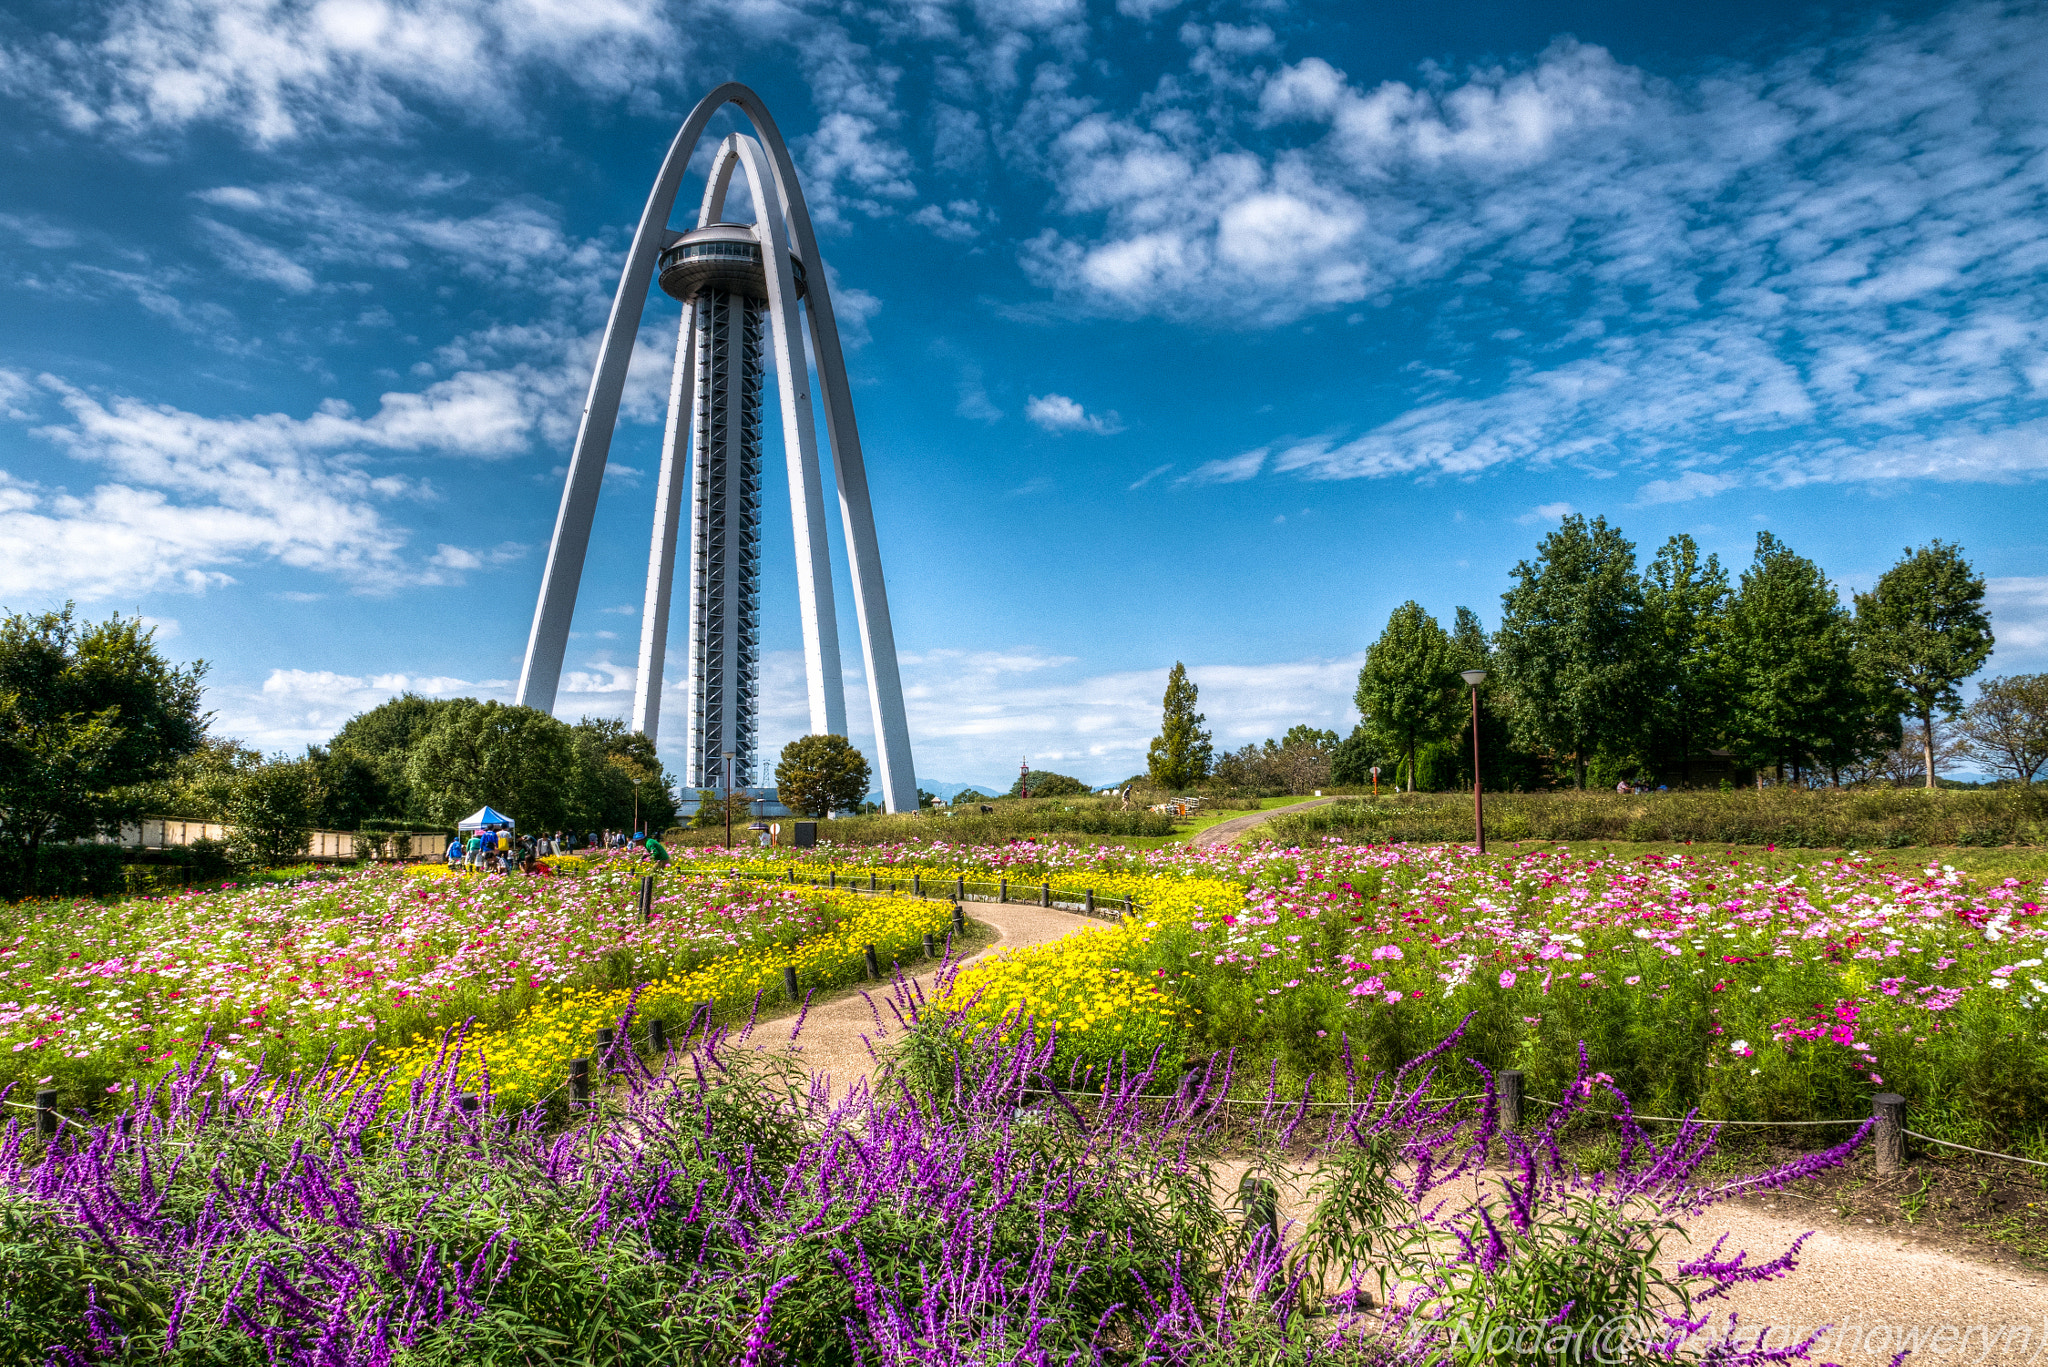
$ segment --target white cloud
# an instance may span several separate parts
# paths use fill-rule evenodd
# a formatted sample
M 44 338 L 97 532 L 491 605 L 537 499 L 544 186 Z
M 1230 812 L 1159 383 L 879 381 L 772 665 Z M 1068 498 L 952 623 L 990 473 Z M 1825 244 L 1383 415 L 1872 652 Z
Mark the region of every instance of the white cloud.
M 1135 491 L 1144 487 L 1173 468 L 1173 464 L 1169 462 L 1155 466 L 1128 486 L 1127 491 Z
M 1881 26 L 1753 68 L 1725 65 L 1683 82 L 1658 81 L 1590 45 L 1561 40 L 1532 59 L 1459 73 L 1427 66 L 1417 81 L 1360 86 L 1317 57 L 1261 74 L 1224 63 L 1209 28 L 1184 77 L 1168 78 L 1132 112 L 1078 108 L 1045 141 L 1068 228 L 1046 230 L 1026 245 L 1024 264 L 1048 287 L 1102 311 L 1215 322 L 1220 298 L 1238 325 L 1273 325 L 1333 307 L 1401 302 L 1427 314 L 1445 364 L 1419 364 L 1409 409 L 1353 437 L 1335 435 L 1277 450 L 1267 469 L 1312 478 L 1471 475 L 1502 463 L 1570 463 L 1642 477 L 1645 501 L 1706 495 L 1711 479 L 1777 484 L 1908 479 L 2031 480 L 2048 468 L 2039 400 L 2048 370 L 2048 293 L 2031 224 L 2048 191 L 2033 90 L 2048 59 L 2048 30 L 2032 12 L 1963 4 L 1922 23 Z M 1475 352 L 1505 360 L 1499 379 L 1460 378 Z
M 72 458 L 112 476 L 83 496 L 0 471 L 0 536 L 20 551 L 0 561 L 0 593 L 16 603 L 66 595 L 91 601 L 161 589 L 200 592 L 233 582 L 232 570 L 256 558 L 344 577 L 358 590 L 384 591 L 408 584 L 446 582 L 448 572 L 506 560 L 520 552 L 509 544 L 483 555 L 450 546 L 417 566 L 405 562 L 406 535 L 383 511 L 396 499 L 433 497 L 431 488 L 406 477 L 373 473 L 369 458 L 379 453 L 431 452 L 488 459 L 523 451 L 560 377 L 517 366 L 504 372 L 464 372 L 414 393 L 387 392 L 374 413 L 359 417 L 348 405 L 332 400 L 304 419 L 280 414 L 211 418 L 122 396 L 103 400 L 52 376 L 40 382 L 70 414 L 70 421 L 35 429 Z
M 620 94 L 670 68 L 688 45 L 658 0 L 593 0 L 589 3 L 498 4 L 485 0 L 331 0 L 309 5 L 283 5 L 261 0 L 185 0 L 167 5 L 130 0 L 108 6 L 99 24 L 29 45 L 1 70 L 16 87 L 31 87 L 73 128 L 126 132 L 181 129 L 203 122 L 224 122 L 260 145 L 407 121 L 410 102 L 427 101 L 479 118 L 517 118 L 517 94 L 529 72 L 542 71 L 600 94 Z
M 1996 649 L 1991 669 L 1996 672 L 2027 672 L 2044 668 L 2044 657 L 2048 657 L 2048 576 L 1989 578 L 1987 585 L 1986 604 L 1996 639 Z
M 1270 450 L 1262 446 L 1234 457 L 1216 459 L 1205 463 L 1179 480 L 1176 484 L 1223 484 L 1244 482 L 1253 478 L 1262 470 Z
M 1687 470 L 1672 478 L 1648 482 L 1638 489 L 1636 502 L 1640 505 L 1680 502 L 1715 496 L 1739 483 L 1737 479 L 1696 470 Z
M 1088 432 L 1105 435 L 1123 431 L 1124 424 L 1114 410 L 1096 414 L 1087 413 L 1081 404 L 1066 396 L 1054 393 L 1027 398 L 1026 415 L 1031 422 L 1049 432 Z
M 1570 502 L 1558 501 L 1539 505 L 1514 519 L 1520 524 L 1529 525 L 1545 521 L 1558 521 L 1576 511 Z

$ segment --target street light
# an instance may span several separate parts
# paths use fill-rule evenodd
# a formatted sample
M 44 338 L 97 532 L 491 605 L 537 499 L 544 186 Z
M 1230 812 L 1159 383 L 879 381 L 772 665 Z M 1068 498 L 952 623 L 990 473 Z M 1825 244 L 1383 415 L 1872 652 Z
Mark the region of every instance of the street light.
M 1461 670 L 1461 676 L 1468 685 L 1471 693 L 1471 724 L 1473 749 L 1475 830 L 1478 853 L 1485 854 L 1485 842 L 1480 764 L 1479 723 L 1479 711 L 1477 703 L 1477 688 L 1487 675 L 1484 669 Z
M 725 848 L 733 848 L 733 752 L 727 750 L 723 767 L 725 771 Z

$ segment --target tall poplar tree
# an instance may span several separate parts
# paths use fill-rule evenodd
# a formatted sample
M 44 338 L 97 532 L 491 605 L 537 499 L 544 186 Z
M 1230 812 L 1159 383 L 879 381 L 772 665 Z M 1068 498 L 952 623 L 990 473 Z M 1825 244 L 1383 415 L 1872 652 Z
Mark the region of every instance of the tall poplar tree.
M 1451 639 L 1431 615 L 1412 600 L 1395 609 L 1380 637 L 1369 647 L 1354 696 L 1359 712 L 1390 750 L 1406 756 L 1408 791 L 1414 791 L 1417 747 L 1455 733 L 1457 713 L 1452 700 L 1457 674 Z
M 1643 586 L 1643 641 L 1646 654 L 1646 720 L 1651 751 L 1665 770 L 1675 758 L 1680 783 L 1690 784 L 1692 760 L 1717 742 L 1726 722 L 1729 703 L 1728 676 L 1717 645 L 1722 617 L 1731 593 L 1727 574 L 1713 554 L 1702 560 L 1694 538 L 1681 533 L 1667 541 L 1645 572 Z
M 1748 764 L 1794 775 L 1817 764 L 1836 770 L 1898 741 L 1896 711 L 1888 713 L 1855 659 L 1852 620 L 1824 571 L 1767 532 L 1759 533 L 1754 561 L 1742 576 L 1725 615 L 1723 656 L 1733 687 L 1729 724 L 1730 748 Z
M 1895 692 L 1900 708 L 1920 721 L 1926 787 L 1935 788 L 1934 716 L 1954 717 L 1962 705 L 1958 685 L 1981 668 L 1993 648 L 1994 638 L 1984 606 L 1986 580 L 1975 574 L 1958 547 L 1935 539 L 1927 548 L 1906 551 L 1901 561 L 1883 575 L 1870 593 L 1855 595 L 1855 629 L 1866 667 Z
M 1188 677 L 1184 664 L 1177 661 L 1170 672 L 1164 696 L 1161 734 L 1152 740 L 1148 752 L 1148 771 L 1154 784 L 1169 790 L 1187 789 L 1209 775 L 1213 753 L 1210 734 L 1200 728 L 1206 718 L 1195 710 L 1200 692 Z
M 1603 519 L 1573 514 L 1540 543 L 1535 562 L 1521 561 L 1512 572 L 1516 583 L 1504 594 L 1502 622 L 1494 638 L 1494 655 L 1502 680 L 1515 696 L 1514 724 L 1520 744 L 1573 758 L 1578 787 L 1585 788 L 1588 757 L 1596 750 L 1630 741 L 1640 724 L 1643 686 L 1642 589 L 1636 570 L 1634 546 Z

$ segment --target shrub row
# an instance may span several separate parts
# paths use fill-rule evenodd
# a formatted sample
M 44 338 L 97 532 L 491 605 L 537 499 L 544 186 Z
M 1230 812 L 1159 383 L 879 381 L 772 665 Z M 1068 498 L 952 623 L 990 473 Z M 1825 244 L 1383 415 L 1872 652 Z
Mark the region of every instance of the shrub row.
M 1486 794 L 1486 821 L 1489 840 L 1597 840 L 1670 841 L 1812 848 L 1892 849 L 1913 846 L 1991 846 L 2048 844 L 2048 787 L 2038 785 L 1977 790 L 1871 789 L 1819 790 L 1776 788 L 1727 792 Z M 1266 829 L 1272 839 L 1303 844 L 1331 837 L 1390 843 L 1456 843 L 1473 838 L 1470 794 L 1416 794 L 1361 798 L 1275 818 Z

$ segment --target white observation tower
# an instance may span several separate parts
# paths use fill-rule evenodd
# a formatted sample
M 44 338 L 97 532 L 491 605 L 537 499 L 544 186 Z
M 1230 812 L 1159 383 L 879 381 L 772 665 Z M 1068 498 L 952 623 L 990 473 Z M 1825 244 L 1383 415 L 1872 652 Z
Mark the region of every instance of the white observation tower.
M 549 711 L 554 704 L 596 503 L 635 338 L 651 279 L 683 304 L 654 514 L 632 725 L 651 739 L 657 732 L 684 489 L 689 503 L 687 727 L 683 781 L 695 787 L 718 787 L 727 753 L 742 774 L 756 763 L 760 596 L 761 404 L 768 357 L 774 363 L 790 495 L 811 733 L 847 734 L 817 438 L 801 327 L 807 320 L 846 543 L 878 752 L 875 758 L 886 810 L 915 811 L 918 803 L 900 680 L 860 443 L 822 259 L 787 147 L 757 96 L 744 85 L 725 84 L 697 104 L 671 145 L 634 237 L 605 331 L 568 471 L 519 684 L 518 703 Z M 680 183 L 711 115 L 727 104 L 739 106 L 759 136 L 729 135 L 715 153 L 695 228 L 682 232 L 667 226 Z M 757 214 L 754 224 L 722 221 L 734 172 L 744 173 Z

